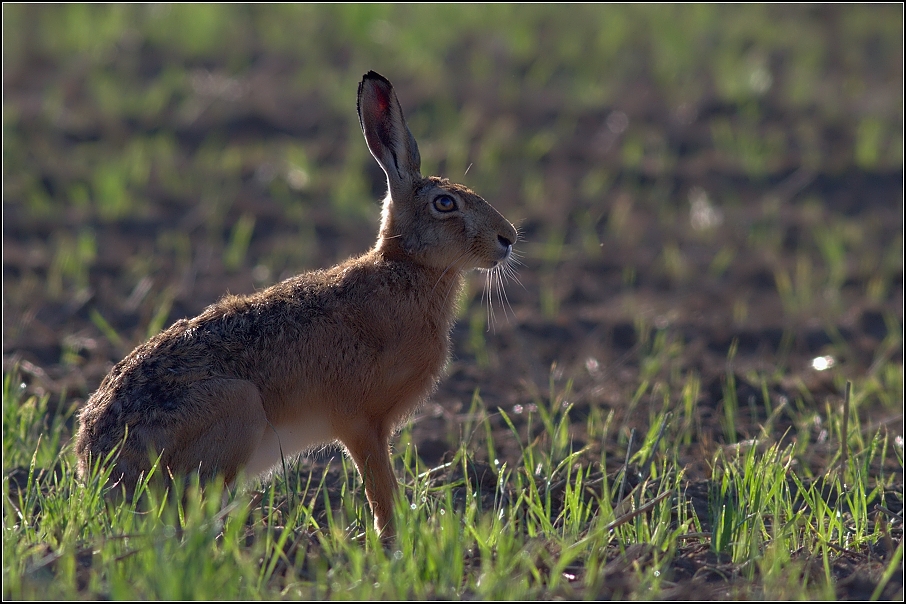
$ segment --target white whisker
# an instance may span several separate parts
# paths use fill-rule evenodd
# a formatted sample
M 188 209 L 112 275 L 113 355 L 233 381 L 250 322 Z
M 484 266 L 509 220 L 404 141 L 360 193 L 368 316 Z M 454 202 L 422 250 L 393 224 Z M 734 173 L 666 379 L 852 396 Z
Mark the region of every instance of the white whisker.
M 485 284 L 483 296 L 487 298 L 488 327 L 486 331 L 489 331 L 493 328 L 496 332 L 496 318 L 495 316 L 492 302 L 490 289 L 491 285 L 491 278 L 493 270 L 486 272 L 485 280 Z
M 524 285 L 518 277 L 517 270 L 513 265 L 524 265 L 519 260 L 511 256 L 508 262 L 503 265 L 504 277 L 507 279 L 515 281 L 522 288 L 527 291 Z
M 503 306 L 503 301 L 502 290 L 503 292 L 502 275 L 501 270 L 494 270 L 494 283 L 496 290 L 498 301 L 504 309 L 504 315 L 505 313 L 505 309 Z
M 488 305 L 486 312 L 487 318 L 487 331 L 496 330 L 497 323 L 494 298 L 496 293 L 496 302 L 501 308 L 508 323 L 510 322 L 510 314 L 515 319 L 516 314 L 506 292 L 505 284 L 506 280 L 515 280 L 524 290 L 525 287 L 518 278 L 514 264 L 523 264 L 516 259 L 512 250 L 510 254 L 502 263 L 486 271 L 484 282 L 484 290 L 482 294 L 482 301 Z
M 502 294 L 505 303 L 504 312 L 506 317 L 506 308 L 509 308 L 510 312 L 515 320 L 516 316 L 515 312 L 509 300 L 505 289 L 502 282 L 503 277 L 501 275 L 501 280 L 499 283 L 500 290 Z M 512 272 L 509 276 L 519 282 L 519 281 Z

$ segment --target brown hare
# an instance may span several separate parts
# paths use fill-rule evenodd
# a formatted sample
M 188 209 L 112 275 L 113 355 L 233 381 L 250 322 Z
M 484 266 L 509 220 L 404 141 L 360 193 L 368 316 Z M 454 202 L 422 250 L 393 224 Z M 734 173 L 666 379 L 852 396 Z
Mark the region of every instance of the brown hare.
M 128 493 L 158 458 L 164 476 L 183 476 L 197 472 L 203 481 L 220 474 L 230 484 L 241 474 L 254 477 L 275 468 L 282 459 L 327 443 L 341 442 L 359 470 L 378 531 L 392 532 L 392 510 L 398 487 L 391 464 L 389 446 L 392 433 L 434 389 L 448 356 L 450 333 L 464 270 L 507 268 L 518 231 L 486 201 L 466 187 L 439 177 L 421 176 L 420 155 L 390 81 L 372 71 L 364 75 L 358 90 L 358 115 L 369 150 L 385 172 L 388 185 L 377 242 L 371 251 L 334 267 L 298 275 L 253 295 L 225 297 L 194 318 L 181 320 L 137 348 L 114 367 L 80 413 L 76 447 L 81 477 L 114 450 L 112 480 L 121 480 Z

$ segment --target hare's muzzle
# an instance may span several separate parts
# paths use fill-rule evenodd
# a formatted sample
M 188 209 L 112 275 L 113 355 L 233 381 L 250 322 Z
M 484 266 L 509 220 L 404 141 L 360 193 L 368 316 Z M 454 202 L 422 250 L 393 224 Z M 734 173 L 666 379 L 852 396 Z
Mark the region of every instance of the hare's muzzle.
M 499 264 L 508 260 L 512 252 L 515 237 L 509 238 L 512 236 L 497 234 L 497 253 L 498 257 L 493 261 L 493 267 L 495 267 Z

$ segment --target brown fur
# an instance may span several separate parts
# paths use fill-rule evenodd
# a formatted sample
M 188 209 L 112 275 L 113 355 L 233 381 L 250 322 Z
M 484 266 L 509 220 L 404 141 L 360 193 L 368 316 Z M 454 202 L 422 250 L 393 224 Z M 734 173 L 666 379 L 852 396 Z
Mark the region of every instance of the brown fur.
M 119 445 L 113 476 L 130 490 L 159 455 L 165 476 L 198 472 L 205 481 L 219 474 L 232 483 L 242 471 L 253 476 L 271 470 L 281 459 L 336 440 L 344 445 L 362 476 L 378 530 L 392 531 L 392 507 L 397 488 L 389 456 L 389 436 L 435 388 L 448 355 L 449 337 L 464 269 L 492 269 L 508 262 L 517 231 L 483 199 L 465 187 L 437 177 L 421 177 L 418 151 L 389 81 L 370 71 L 359 86 L 359 114 L 368 147 L 387 175 L 388 185 L 378 240 L 373 250 L 332 268 L 299 275 L 250 296 L 226 296 L 194 318 L 181 320 L 139 347 L 112 369 L 82 410 L 76 448 L 82 477 Z

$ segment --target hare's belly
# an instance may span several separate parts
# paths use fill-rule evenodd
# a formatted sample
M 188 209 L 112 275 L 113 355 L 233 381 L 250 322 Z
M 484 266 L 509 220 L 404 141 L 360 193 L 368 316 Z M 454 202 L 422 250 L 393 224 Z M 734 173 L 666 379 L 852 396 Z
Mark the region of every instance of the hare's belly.
M 245 472 L 248 477 L 254 477 L 269 471 L 280 464 L 283 459 L 289 459 L 297 455 L 320 445 L 327 444 L 335 440 L 326 417 L 321 416 L 302 418 L 298 420 L 277 425 L 267 424 L 260 443 L 245 466 Z

